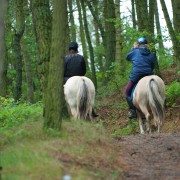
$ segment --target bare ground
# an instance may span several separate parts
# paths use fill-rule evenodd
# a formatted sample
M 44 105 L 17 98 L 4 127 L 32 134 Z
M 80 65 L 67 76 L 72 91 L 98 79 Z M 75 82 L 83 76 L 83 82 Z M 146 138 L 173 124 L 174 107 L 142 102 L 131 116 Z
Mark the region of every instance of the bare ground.
M 163 133 L 159 135 L 158 134 L 146 135 L 138 135 L 125 137 L 118 140 L 119 148 L 123 149 L 122 159 L 123 157 L 125 163 L 124 163 L 123 179 L 136 180 L 176 180 L 180 179 L 180 134 L 172 133 Z

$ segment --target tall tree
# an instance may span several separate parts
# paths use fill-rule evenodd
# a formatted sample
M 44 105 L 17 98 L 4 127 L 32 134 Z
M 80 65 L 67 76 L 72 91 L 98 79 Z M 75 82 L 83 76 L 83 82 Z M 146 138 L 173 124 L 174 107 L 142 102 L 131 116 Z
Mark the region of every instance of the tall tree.
M 141 32 L 145 30 L 148 26 L 148 20 L 147 20 L 149 16 L 148 17 L 148 13 L 147 0 L 135 0 L 136 4 L 137 21 L 138 23 L 138 30 Z
M 49 2 L 49 0 L 30 0 L 31 9 L 32 13 L 33 22 L 34 30 L 36 38 L 38 50 L 38 56 L 39 54 L 38 63 L 38 73 L 40 77 L 41 87 L 42 92 L 44 95 L 47 85 L 49 65 L 50 56 L 51 36 L 51 27 L 52 27 L 51 23 L 52 19 L 51 14 Z
M 0 10 L 0 96 L 4 96 L 5 98 L 7 91 L 7 79 L 6 75 L 7 73 L 6 66 L 7 68 L 6 64 L 7 64 L 5 57 L 5 37 L 6 21 L 6 16 L 8 4 L 7 0 L 0 0 L 0 5 L 1 3 Z
M 27 101 L 31 103 L 34 103 L 34 93 L 33 78 L 32 69 L 31 65 L 30 56 L 27 50 L 27 48 L 25 43 L 24 40 L 21 44 L 23 56 L 25 68 L 26 77 L 27 87 Z
M 132 16 L 133 28 L 136 29 L 136 23 L 137 25 L 136 18 L 135 13 L 136 15 L 135 10 L 135 0 L 131 0 L 132 12 Z
M 16 25 L 14 37 L 14 48 L 16 56 L 16 80 L 14 96 L 15 101 L 17 101 L 21 98 L 22 92 L 22 53 L 20 43 L 22 37 L 25 29 L 24 13 L 23 6 L 23 0 L 16 0 Z
M 76 0 L 77 7 L 78 11 L 78 17 L 80 26 L 79 31 L 81 41 L 82 45 L 82 49 L 84 58 L 86 63 L 86 67 L 88 71 L 89 70 L 88 61 L 87 62 L 88 57 L 87 52 L 86 39 L 84 31 L 84 27 L 82 14 L 81 9 L 80 0 Z
M 86 11 L 86 7 L 84 2 L 85 1 L 81 0 L 81 3 L 83 15 L 83 19 L 85 31 L 85 33 L 88 45 L 90 57 L 90 63 L 92 75 L 92 79 L 95 86 L 97 89 L 97 81 L 95 68 L 94 57 L 94 52 L 92 44 L 90 32 L 88 26 Z
M 180 1 L 178 0 L 172 0 L 173 17 L 173 22 L 175 34 L 178 42 L 180 41 L 180 38 L 177 37 L 180 37 Z M 180 66 L 180 60 L 178 60 L 178 57 L 180 53 L 180 44 L 179 42 L 176 49 L 177 53 L 176 51 L 177 56 L 176 56 L 175 60 L 177 64 L 177 67 L 179 70 Z
M 45 104 L 45 114 L 44 127 L 47 128 L 61 129 L 63 103 L 64 103 L 63 99 L 64 95 L 63 90 L 63 78 L 64 74 L 63 70 L 64 62 L 65 48 L 66 40 L 67 34 L 66 36 L 67 16 L 67 0 L 53 0 L 53 22 L 52 35 L 51 54 L 49 70 L 48 82 L 48 86 L 46 95 Z
M 160 24 L 159 18 L 158 7 L 157 0 L 155 3 L 155 13 L 156 27 L 157 32 L 159 41 L 158 40 L 159 46 L 159 48 L 162 50 L 164 50 L 164 47 L 163 42 L 161 29 Z
M 171 22 L 168 12 L 166 5 L 164 0 L 160 0 L 162 8 L 166 22 L 170 36 L 172 41 L 174 53 L 174 62 L 177 63 L 178 67 L 177 65 L 178 68 L 180 66 L 179 63 L 180 65 L 179 60 L 180 48 L 180 44 L 178 38 L 177 38 Z M 174 1 L 175 3 L 175 0 Z
M 69 14 L 70 22 L 69 20 L 70 24 L 70 36 L 71 34 L 70 40 L 76 42 L 76 27 L 74 19 L 74 17 L 73 12 L 74 14 L 73 5 L 73 0 L 68 0 Z
M 113 0 L 104 0 L 104 9 L 105 27 L 105 31 L 106 45 L 105 49 L 106 53 L 106 68 L 108 71 L 113 61 L 114 62 L 115 60 L 115 50 L 116 42 L 115 29 L 115 25 L 113 20 L 115 20 L 115 5 Z
M 116 49 L 115 53 L 116 51 L 115 58 L 116 62 L 118 62 L 120 66 L 120 68 L 121 74 L 124 70 L 124 64 L 122 50 L 123 49 L 122 42 L 122 34 L 121 36 L 122 32 L 121 24 L 120 11 L 120 0 L 115 0 L 115 7 L 116 23 Z

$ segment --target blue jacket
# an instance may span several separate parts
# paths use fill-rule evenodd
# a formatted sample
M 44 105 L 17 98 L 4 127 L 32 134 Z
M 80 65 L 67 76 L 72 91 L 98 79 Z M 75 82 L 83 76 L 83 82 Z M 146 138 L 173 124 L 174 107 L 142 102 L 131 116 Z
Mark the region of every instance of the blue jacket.
M 133 81 L 133 83 L 137 83 L 141 78 L 148 75 L 152 75 L 153 74 L 154 64 L 154 60 L 155 60 L 154 56 L 147 47 L 141 46 L 138 48 L 134 48 L 127 54 L 126 58 L 127 60 L 132 62 L 132 70 L 130 76 L 129 76 L 131 81 Z

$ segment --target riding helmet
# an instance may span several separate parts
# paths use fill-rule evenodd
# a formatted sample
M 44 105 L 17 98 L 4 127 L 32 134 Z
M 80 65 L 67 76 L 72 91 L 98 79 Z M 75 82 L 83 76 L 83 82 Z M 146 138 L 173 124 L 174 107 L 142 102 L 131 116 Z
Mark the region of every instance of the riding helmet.
M 148 44 L 148 42 L 146 38 L 144 37 L 142 37 L 138 39 L 137 42 L 139 44 Z
M 72 50 L 70 49 L 77 51 L 78 47 L 78 46 L 77 42 L 70 42 L 69 46 L 69 50 Z

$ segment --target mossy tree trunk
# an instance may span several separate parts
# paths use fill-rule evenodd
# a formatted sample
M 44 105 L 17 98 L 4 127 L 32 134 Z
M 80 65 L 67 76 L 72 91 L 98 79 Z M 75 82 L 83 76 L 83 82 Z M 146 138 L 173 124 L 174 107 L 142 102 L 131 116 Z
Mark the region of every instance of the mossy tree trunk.
M 73 1 L 72 0 L 68 0 L 69 14 L 70 21 L 69 19 L 70 25 L 70 34 L 71 38 L 70 36 L 70 41 L 72 41 L 76 42 L 76 27 L 74 19 L 74 16 L 73 11 L 74 13 L 73 5 Z
M 5 97 L 7 94 L 7 75 L 6 77 L 7 71 L 7 63 L 6 56 L 5 39 L 6 23 L 6 12 L 7 14 L 8 1 L 6 0 L 0 0 L 0 31 L 0 96 L 1 96 Z
M 179 57 L 180 51 L 180 38 L 178 40 L 178 37 L 180 37 L 180 2 L 179 0 L 174 0 L 172 1 L 173 17 L 173 23 L 174 27 L 175 35 L 177 39 L 177 44 L 176 46 L 178 47 L 175 47 L 176 54 L 175 55 L 175 61 L 177 64 L 177 70 L 179 70 L 180 68 L 180 57 L 179 59 L 180 55 Z
M 27 89 L 27 101 L 31 103 L 34 103 L 34 93 L 33 78 L 31 63 L 30 56 L 28 52 L 27 48 L 24 41 L 21 44 L 23 56 L 25 68 L 26 77 Z
M 115 20 L 115 5 L 113 0 L 105 0 L 104 3 L 104 9 L 105 27 L 105 33 L 106 45 L 105 49 L 106 55 L 106 70 L 110 70 L 112 64 L 115 60 L 115 56 L 116 38 L 115 23 L 111 20 Z M 110 78 L 108 75 L 107 80 Z M 110 73 L 109 75 L 111 75 Z
M 45 95 L 45 114 L 44 127 L 47 128 L 51 128 L 59 130 L 61 129 L 62 119 L 62 111 L 64 103 L 63 82 L 63 77 L 64 73 L 63 70 L 64 64 L 65 48 L 67 33 L 66 35 L 67 19 L 67 0 L 53 0 L 53 19 L 52 34 L 51 55 L 49 68 L 48 83 L 47 93 Z
M 21 98 L 22 94 L 22 55 L 20 43 L 25 29 L 24 15 L 23 4 L 23 0 L 16 0 L 16 25 L 14 37 L 14 49 L 16 57 L 16 79 L 15 86 L 14 97 L 15 101 L 17 101 Z
M 52 23 L 51 25 L 52 18 L 50 9 L 49 0 L 30 0 L 30 4 L 32 13 L 33 24 L 34 28 L 38 50 L 38 57 L 39 55 L 38 64 L 38 72 L 40 80 L 41 85 L 41 89 L 43 97 L 44 100 L 44 93 L 45 93 L 48 82 L 48 75 L 49 65 L 50 55 L 51 37 L 51 33 Z
M 126 59 L 123 59 L 123 55 L 122 50 L 123 52 L 122 39 L 122 29 L 121 25 L 120 10 L 120 0 L 115 0 L 115 7 L 116 23 L 117 23 L 116 28 L 116 48 L 115 61 L 119 64 L 120 68 L 120 74 L 124 74 L 123 73 L 125 70 L 125 64 L 124 60 Z

